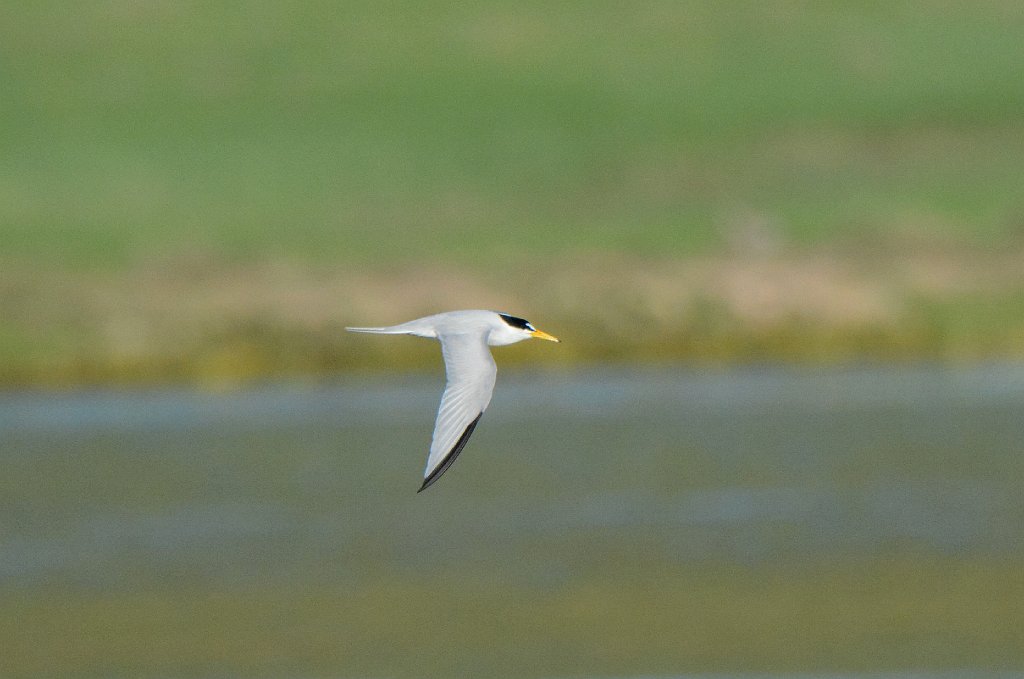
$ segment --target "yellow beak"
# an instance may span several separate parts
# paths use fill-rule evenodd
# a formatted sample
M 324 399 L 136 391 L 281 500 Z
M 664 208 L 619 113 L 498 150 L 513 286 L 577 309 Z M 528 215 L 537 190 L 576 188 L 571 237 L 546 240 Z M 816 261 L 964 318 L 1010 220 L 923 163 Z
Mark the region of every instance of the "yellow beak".
M 533 338 L 541 339 L 556 342 L 560 342 L 559 339 L 547 333 L 540 330 L 535 330 L 531 333 Z

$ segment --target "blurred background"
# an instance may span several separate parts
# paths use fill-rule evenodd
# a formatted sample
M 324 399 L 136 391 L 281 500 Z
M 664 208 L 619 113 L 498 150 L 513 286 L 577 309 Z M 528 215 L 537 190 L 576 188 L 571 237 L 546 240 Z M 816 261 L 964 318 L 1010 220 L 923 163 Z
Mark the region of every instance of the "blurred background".
M 1024 15 L 1017 3 L 739 2 L 475 2 L 7 3 L 0 10 L 0 675 L 23 677 L 261 677 L 1020 676 L 1024 663 L 1024 205 Z M 429 493 L 416 494 L 443 377 L 436 344 L 409 339 L 346 336 L 344 325 L 386 325 L 451 308 L 493 308 L 526 317 L 564 343 L 507 347 L 493 405 L 460 461 Z

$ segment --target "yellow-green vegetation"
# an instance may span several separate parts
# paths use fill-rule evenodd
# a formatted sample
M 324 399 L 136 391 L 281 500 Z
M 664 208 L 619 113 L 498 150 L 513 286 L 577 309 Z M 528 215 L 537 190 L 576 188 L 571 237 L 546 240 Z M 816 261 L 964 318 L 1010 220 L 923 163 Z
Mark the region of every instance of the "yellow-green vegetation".
M 1013 1 L 989 1 L 937 8 L 912 2 L 823 4 L 770 2 L 478 3 L 257 2 L 202 5 L 135 3 L 9 3 L 0 10 L 0 319 L 0 380 L 11 383 L 176 379 L 236 379 L 272 373 L 327 371 L 374 365 L 380 357 L 337 333 L 344 323 L 386 323 L 444 308 L 496 305 L 531 317 L 572 339 L 554 360 L 686 358 L 724 360 L 1020 356 L 1022 346 L 1024 111 L 1024 18 Z
M 519 677 L 630 676 L 642 667 L 645 676 L 679 671 L 813 673 L 940 670 L 965 667 L 975 671 L 1017 669 L 1024 640 L 1019 623 L 1024 613 L 1024 564 L 1017 560 L 899 559 L 844 563 L 814 563 L 767 570 L 722 565 L 692 568 L 646 563 L 643 568 L 616 562 L 617 572 L 582 575 L 560 590 L 494 582 L 493 576 L 476 582 L 381 578 L 358 590 L 336 585 L 131 590 L 101 596 L 77 589 L 47 597 L 6 595 L 0 635 L 4 642 L 0 671 L 9 676 L 257 676 L 336 676 L 341 667 L 347 676 L 438 676 Z
M 379 367 L 417 369 L 437 364 L 436 351 L 421 341 L 380 341 L 345 334 L 344 325 L 390 324 L 451 308 L 489 308 L 520 313 L 564 340 L 556 350 L 526 346 L 502 352 L 502 362 L 558 365 L 602 362 L 687 360 L 700 362 L 906 360 L 923 359 L 959 362 L 1024 356 L 1024 250 L 1001 253 L 919 251 L 910 253 L 749 253 L 666 258 L 597 255 L 531 260 L 489 272 L 410 264 L 369 273 L 356 269 L 291 264 L 218 266 L 215 270 L 185 262 L 163 262 L 119 272 L 62 272 L 42 280 L 33 272 L 7 273 L 5 325 L 0 334 L 5 353 L 0 378 L 9 384 L 51 384 L 177 380 L 222 383 L 273 375 L 307 375 Z

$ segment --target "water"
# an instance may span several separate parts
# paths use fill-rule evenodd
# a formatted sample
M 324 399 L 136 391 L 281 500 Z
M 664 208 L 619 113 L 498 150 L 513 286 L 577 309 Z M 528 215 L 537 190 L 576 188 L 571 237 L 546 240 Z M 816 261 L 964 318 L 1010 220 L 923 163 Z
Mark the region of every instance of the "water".
M 460 460 L 432 489 L 417 495 L 441 383 L 439 377 L 361 378 L 328 385 L 278 384 L 222 394 L 180 390 L 0 394 L 0 650 L 0 676 L 676 676 L 687 674 L 882 676 L 1008 676 L 1024 667 L 1024 459 L 1024 366 L 999 365 L 963 370 L 932 368 L 694 372 L 678 370 L 597 371 L 568 374 L 501 374 L 493 402 Z

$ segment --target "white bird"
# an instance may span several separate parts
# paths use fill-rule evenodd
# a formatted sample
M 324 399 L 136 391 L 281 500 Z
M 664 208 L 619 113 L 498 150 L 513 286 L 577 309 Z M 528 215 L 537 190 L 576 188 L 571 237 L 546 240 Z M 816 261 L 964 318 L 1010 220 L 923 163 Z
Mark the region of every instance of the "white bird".
M 496 377 L 496 367 L 488 346 L 508 345 L 531 338 L 560 342 L 557 338 L 536 328 L 527 320 L 508 314 L 485 310 L 461 310 L 442 313 L 387 327 L 347 327 L 348 331 L 365 333 L 406 334 L 440 340 L 447 380 L 436 419 L 431 445 L 420 492 L 435 482 L 454 462 L 465 446 L 491 399 Z

